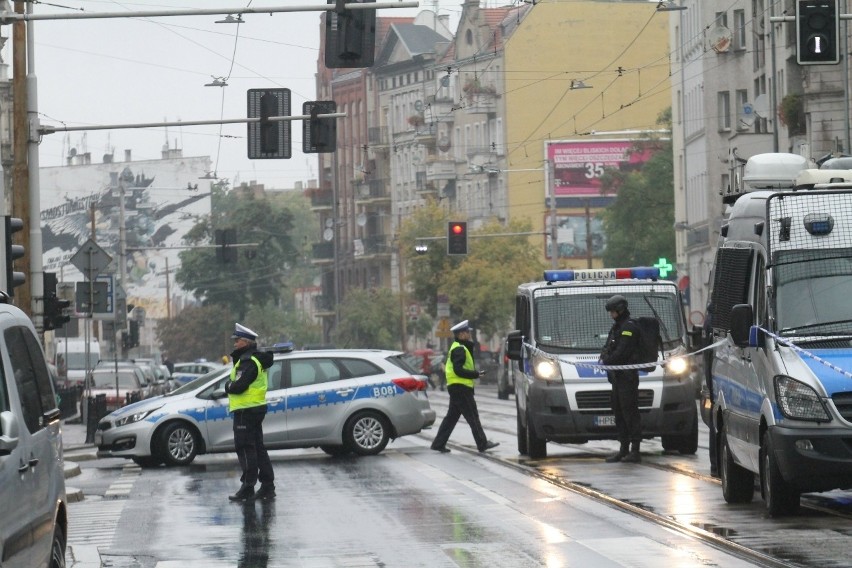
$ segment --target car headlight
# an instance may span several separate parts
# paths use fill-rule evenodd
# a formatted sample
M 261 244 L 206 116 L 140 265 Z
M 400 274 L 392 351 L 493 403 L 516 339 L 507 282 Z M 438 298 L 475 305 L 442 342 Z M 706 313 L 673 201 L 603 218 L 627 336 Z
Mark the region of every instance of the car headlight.
M 533 364 L 534 374 L 536 378 L 546 381 L 561 381 L 562 379 L 560 366 L 558 362 L 541 355 L 535 355 L 532 362 Z
M 680 357 L 676 357 L 667 361 L 665 367 L 670 374 L 681 375 L 688 371 L 689 366 L 685 358 Z
M 117 427 L 127 425 L 143 420 L 152 413 L 155 409 L 146 410 L 133 413 L 116 420 L 115 425 Z
M 788 376 L 782 375 L 776 375 L 774 381 L 777 402 L 782 415 L 789 419 L 806 420 L 820 422 L 829 422 L 831 419 L 825 407 L 814 389 L 803 383 Z

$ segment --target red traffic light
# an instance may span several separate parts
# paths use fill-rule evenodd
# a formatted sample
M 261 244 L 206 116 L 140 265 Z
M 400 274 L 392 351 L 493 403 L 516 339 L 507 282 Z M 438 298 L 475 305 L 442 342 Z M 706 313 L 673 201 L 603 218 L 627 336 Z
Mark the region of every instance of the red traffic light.
M 447 254 L 452 255 L 462 255 L 467 254 L 468 250 L 467 235 L 467 222 L 448 222 L 447 245 Z
M 461 224 L 453 224 L 451 229 L 454 234 L 458 235 L 462 233 L 464 229 Z

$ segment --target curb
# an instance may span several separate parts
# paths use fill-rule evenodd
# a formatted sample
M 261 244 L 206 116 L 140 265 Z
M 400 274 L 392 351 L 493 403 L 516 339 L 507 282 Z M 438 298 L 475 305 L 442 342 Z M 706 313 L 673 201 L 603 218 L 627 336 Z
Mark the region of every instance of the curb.
M 68 503 L 75 503 L 84 500 L 83 490 L 72 487 L 66 487 L 66 499 Z
M 64 475 L 65 479 L 66 479 L 80 475 L 81 471 L 79 465 L 75 462 L 65 460 L 64 463 Z

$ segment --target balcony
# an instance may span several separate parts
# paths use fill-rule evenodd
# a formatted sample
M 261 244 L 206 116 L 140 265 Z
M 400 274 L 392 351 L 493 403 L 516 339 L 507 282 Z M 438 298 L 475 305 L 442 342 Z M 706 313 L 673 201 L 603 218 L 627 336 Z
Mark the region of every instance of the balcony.
M 310 193 L 311 209 L 315 211 L 321 210 L 332 209 L 334 197 L 332 189 L 319 190 L 315 189 Z
M 454 113 L 455 109 L 453 99 L 437 99 L 429 102 L 425 114 L 430 120 L 431 122 L 446 123 L 454 123 Z
M 313 296 L 313 302 L 314 314 L 319 317 L 331 317 L 335 315 L 336 309 L 334 298 L 330 296 L 320 295 L 322 296 Z
M 385 147 L 389 146 L 388 128 L 384 126 L 382 127 L 368 127 L 368 143 L 372 148 Z
M 493 164 L 496 157 L 496 152 L 493 152 L 490 146 L 479 146 L 475 147 L 469 147 L 466 152 L 466 155 L 469 163 L 473 165 L 478 165 Z
M 312 246 L 312 256 L 311 260 L 312 264 L 325 264 L 332 263 L 334 259 L 334 243 L 330 241 L 329 242 L 315 243 Z
M 491 114 L 496 113 L 496 94 L 488 92 L 480 92 L 476 93 L 468 94 L 466 99 L 465 110 L 468 114 Z
M 415 129 L 414 139 L 419 143 L 424 144 L 434 144 L 436 139 L 437 131 L 437 124 L 433 123 L 417 126 Z
M 372 259 L 384 257 L 390 257 L 392 252 L 392 241 L 387 235 L 372 235 L 356 240 L 355 246 L 354 257 L 362 259 Z
M 457 175 L 456 170 L 456 165 L 454 160 L 450 158 L 443 158 L 426 163 L 425 169 L 426 181 L 429 182 L 433 182 L 441 180 L 448 180 L 455 179 Z
M 390 202 L 391 196 L 385 179 L 371 179 L 360 182 L 357 187 L 355 198 L 356 204 L 376 204 L 384 202 Z
M 417 193 L 424 197 L 431 196 L 437 196 L 438 192 L 438 183 L 427 181 L 426 172 L 424 171 L 417 171 L 415 175 L 415 186 Z

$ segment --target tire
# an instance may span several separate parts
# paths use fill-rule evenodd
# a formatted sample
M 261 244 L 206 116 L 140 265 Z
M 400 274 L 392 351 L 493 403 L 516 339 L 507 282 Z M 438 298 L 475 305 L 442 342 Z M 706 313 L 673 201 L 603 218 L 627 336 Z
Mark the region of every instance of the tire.
M 346 446 L 340 445 L 324 445 L 319 448 L 327 454 L 333 457 L 342 457 L 347 455 L 352 452 Z
M 57 520 L 54 530 L 51 547 L 51 552 L 49 568 L 65 568 L 66 564 L 65 559 L 66 541 L 64 531 L 62 527 Z
M 520 409 L 516 401 L 517 436 L 518 451 L 520 455 L 528 455 L 527 434 L 527 430 L 522 421 Z
M 661 443 L 664 450 L 668 452 L 673 451 L 677 451 L 681 454 L 686 455 L 694 455 L 698 449 L 698 420 L 697 415 L 693 418 L 693 423 L 689 433 L 685 435 L 665 435 L 661 437 Z
M 356 414 L 349 419 L 345 425 L 343 434 L 344 444 L 349 450 L 361 456 L 377 455 L 385 448 L 389 440 L 389 426 L 386 418 L 377 412 L 373 411 L 365 411 Z
M 529 414 L 527 414 L 527 424 L 526 433 L 527 447 L 530 459 L 542 459 L 547 457 L 546 440 L 537 436 L 537 435 L 530 419 Z
M 790 484 L 784 480 L 775 459 L 771 439 L 768 433 L 764 433 L 761 451 L 761 493 L 764 500 L 767 513 L 773 517 L 788 515 L 798 512 L 800 504 L 800 493 Z
M 746 503 L 752 500 L 754 492 L 754 477 L 753 473 L 735 463 L 728 444 L 726 432 L 722 431 L 720 445 L 720 475 L 722 484 L 723 496 L 727 503 Z
M 185 466 L 190 464 L 197 455 L 200 444 L 199 436 L 193 427 L 184 422 L 172 422 L 164 427 L 159 437 L 159 447 L 157 453 L 167 466 Z
M 152 468 L 157 467 L 163 463 L 162 458 L 155 456 L 138 456 L 132 458 L 132 461 L 138 465 L 143 468 Z

